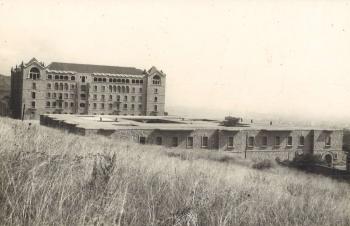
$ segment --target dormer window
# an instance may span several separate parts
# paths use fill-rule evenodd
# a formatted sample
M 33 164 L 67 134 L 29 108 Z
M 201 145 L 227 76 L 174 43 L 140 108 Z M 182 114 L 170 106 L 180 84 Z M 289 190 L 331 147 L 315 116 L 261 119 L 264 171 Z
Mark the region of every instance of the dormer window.
M 35 79 L 33 80 L 40 79 L 40 72 L 38 68 L 34 67 L 30 69 L 30 76 L 29 74 L 30 79 Z
M 153 77 L 153 85 L 161 85 L 161 80 L 160 76 L 156 75 L 154 76 Z

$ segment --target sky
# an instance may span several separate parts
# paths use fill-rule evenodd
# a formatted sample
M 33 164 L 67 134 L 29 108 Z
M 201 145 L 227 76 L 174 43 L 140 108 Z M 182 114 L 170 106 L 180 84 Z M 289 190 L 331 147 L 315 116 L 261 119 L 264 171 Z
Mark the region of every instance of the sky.
M 0 74 L 9 75 L 11 66 L 28 61 L 33 57 L 48 64 L 53 61 L 123 66 L 131 66 L 147 70 L 153 65 L 167 73 L 166 106 L 170 111 L 181 111 L 225 115 L 229 114 L 239 116 L 253 114 L 326 120 L 350 120 L 350 1 L 265 1 L 210 1 L 206 0 L 178 1 L 110 1 L 106 0 L 92 1 L 84 0 L 36 1 L 0 0 Z

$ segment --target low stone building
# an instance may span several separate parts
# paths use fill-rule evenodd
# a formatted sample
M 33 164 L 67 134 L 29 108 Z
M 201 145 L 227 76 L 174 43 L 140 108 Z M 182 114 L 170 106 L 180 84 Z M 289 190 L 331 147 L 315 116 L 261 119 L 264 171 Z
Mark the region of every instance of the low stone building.
M 187 149 L 207 149 L 223 151 L 234 153 L 243 157 L 252 157 L 262 155 L 264 158 L 269 157 L 284 159 L 293 159 L 295 155 L 299 155 L 307 153 L 315 154 L 319 154 L 330 163 L 336 162 L 342 160 L 344 154 L 342 150 L 343 142 L 343 131 L 339 129 L 305 128 L 290 127 L 281 125 L 261 124 L 252 124 L 246 125 L 240 124 L 228 127 L 222 125 L 219 121 L 197 120 L 174 117 L 165 117 L 120 116 L 116 117 L 108 116 L 88 116 L 90 117 L 67 115 L 42 115 L 40 121 L 42 125 L 65 129 L 72 132 L 84 135 L 95 134 L 107 135 L 115 139 L 131 141 L 143 144 L 163 145 L 167 147 Z

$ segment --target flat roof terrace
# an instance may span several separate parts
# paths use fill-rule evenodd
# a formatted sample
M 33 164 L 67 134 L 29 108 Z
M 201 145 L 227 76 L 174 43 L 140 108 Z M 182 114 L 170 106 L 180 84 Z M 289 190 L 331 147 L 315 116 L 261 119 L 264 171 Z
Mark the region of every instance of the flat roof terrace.
M 326 130 L 333 131 L 342 129 L 326 128 L 301 127 L 286 125 L 270 125 L 269 122 L 264 122 L 244 124 L 238 124 L 235 126 L 223 126 L 219 120 L 182 118 L 177 116 L 127 116 L 105 115 L 81 115 L 59 114 L 43 114 L 40 119 L 41 124 L 46 125 L 45 120 L 53 121 L 69 125 L 86 130 L 124 130 L 126 129 L 131 130 L 135 129 L 140 130 L 153 130 L 157 129 L 167 131 L 188 131 L 201 129 L 231 131 L 254 130 L 277 131 L 310 130 Z

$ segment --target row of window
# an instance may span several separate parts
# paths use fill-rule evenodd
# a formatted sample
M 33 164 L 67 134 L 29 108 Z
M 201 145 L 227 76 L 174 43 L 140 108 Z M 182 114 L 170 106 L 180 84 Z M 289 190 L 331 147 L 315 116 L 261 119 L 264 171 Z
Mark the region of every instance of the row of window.
M 69 88 L 69 86 L 71 90 L 75 89 L 75 87 L 76 89 L 75 84 L 70 84 L 70 86 L 69 85 L 68 83 L 54 83 L 54 89 L 57 90 L 68 90 Z M 47 83 L 47 89 L 50 90 L 52 89 L 52 85 L 51 83 Z
M 75 95 L 76 94 L 70 93 L 71 94 L 65 93 L 47 93 L 46 97 L 49 99 L 51 98 L 56 99 L 56 98 L 61 99 L 74 99 Z M 81 94 L 81 99 L 85 99 L 86 94 L 85 96 L 85 94 Z
M 116 100 L 117 102 L 121 102 L 121 97 L 120 95 L 116 95 Z M 102 94 L 100 97 L 101 102 L 102 101 L 105 101 L 106 99 L 105 95 Z M 93 100 L 97 100 L 99 99 L 97 94 L 93 94 Z M 131 96 L 131 101 L 134 102 L 136 101 L 136 96 Z M 126 102 L 128 101 L 128 96 L 124 96 L 123 101 Z M 113 96 L 111 95 L 110 94 L 108 100 L 111 101 L 113 101 Z M 142 102 L 142 96 L 138 96 L 138 102 Z M 155 98 L 155 102 L 157 102 L 157 100 L 159 99 Z
M 68 108 L 70 106 L 72 108 L 76 105 L 72 102 L 68 103 L 70 102 L 64 102 L 64 104 L 61 102 L 55 102 L 57 101 L 52 102 L 52 103 L 48 101 L 47 103 L 46 101 L 46 108 L 50 108 L 50 107 L 54 108 L 59 107 L 57 108 L 62 108 L 64 105 L 64 108 Z
M 67 98 L 73 99 L 75 96 L 75 94 L 71 93 L 52 93 L 48 92 L 46 96 L 46 97 L 50 99 L 50 98 L 57 99 L 55 98 L 62 99 L 69 99 Z M 80 94 L 80 99 L 82 100 L 86 100 L 86 94 L 82 93 L 84 94 Z M 121 97 L 120 95 L 116 95 L 116 101 L 119 102 L 121 101 Z M 101 101 L 105 101 L 106 100 L 105 95 L 101 95 L 100 99 Z M 131 96 L 131 102 L 136 102 L 136 96 Z M 98 99 L 98 95 L 94 94 L 93 96 L 93 100 L 97 100 Z M 34 93 L 33 91 L 31 95 L 34 100 L 36 96 L 36 95 L 35 91 Z M 128 101 L 128 96 L 124 96 L 123 101 L 126 102 Z M 108 100 L 111 101 L 113 101 L 113 96 L 111 95 L 110 94 Z M 142 96 L 138 96 L 138 102 L 142 102 Z M 158 102 L 158 97 L 154 97 L 154 102 Z
M 209 144 L 209 139 L 207 136 L 203 136 L 202 138 L 201 136 L 201 147 L 204 148 L 208 148 Z M 193 137 L 187 137 L 186 140 L 186 147 L 189 148 L 193 148 Z M 173 147 L 177 147 L 179 144 L 179 138 L 177 137 L 172 137 L 171 140 L 171 146 Z M 158 136 L 157 138 L 156 136 L 155 143 L 158 145 L 162 145 L 163 143 L 163 138 L 160 136 Z M 142 144 L 146 144 L 146 137 L 142 136 L 140 136 L 139 139 L 139 143 Z
M 101 109 L 105 109 L 106 104 L 105 103 L 101 103 L 99 104 L 100 108 Z M 113 105 L 114 104 L 110 103 L 107 105 L 109 110 L 113 109 Z M 128 109 L 128 104 L 123 104 L 123 109 L 126 110 Z M 93 109 L 97 109 L 98 104 L 97 103 L 93 103 Z M 120 108 L 120 104 L 116 104 L 115 103 L 114 108 L 115 106 L 118 111 Z M 134 110 L 135 110 L 135 104 L 130 104 L 131 108 L 129 109 Z M 140 110 L 142 109 L 142 105 L 140 103 L 138 106 L 139 111 Z
M 201 147 L 203 148 L 207 148 L 209 144 L 209 138 L 206 136 L 202 136 L 201 139 Z M 186 140 L 186 147 L 189 148 L 193 148 L 193 137 L 187 137 Z M 234 146 L 234 137 L 228 137 L 227 140 L 227 147 L 229 148 L 233 148 Z M 254 147 L 255 145 L 255 138 L 254 136 L 250 136 L 249 138 L 248 136 L 248 147 Z M 178 137 L 172 137 L 171 140 L 171 146 L 173 147 L 177 147 L 178 145 Z M 277 136 L 275 136 L 274 141 L 274 145 L 276 146 L 280 146 L 281 144 L 281 137 Z M 267 147 L 268 143 L 268 138 L 269 137 L 266 136 L 262 137 L 262 147 Z M 304 146 L 305 142 L 305 140 L 304 136 L 299 136 L 299 141 L 298 145 L 300 146 Z M 287 146 L 290 147 L 293 145 L 293 137 L 289 136 L 288 138 L 287 136 Z M 331 146 L 331 137 L 327 136 L 325 140 L 325 146 Z M 162 145 L 162 137 L 158 136 L 155 141 L 157 145 Z M 139 137 L 139 143 L 144 144 L 146 143 L 146 137 Z
M 50 74 L 47 76 L 48 81 L 49 80 L 53 80 L 51 79 L 58 80 L 68 80 L 75 81 L 75 76 L 59 75 L 54 75 L 54 76 Z
M 130 90 L 129 86 L 109 86 L 109 92 L 128 93 L 130 92 Z M 70 84 L 70 86 L 69 85 L 68 83 L 54 83 L 54 89 L 57 90 L 68 90 L 69 88 L 69 86 L 71 90 L 75 89 L 77 87 L 73 84 Z M 52 85 L 51 83 L 47 83 L 47 89 L 50 90 L 52 89 Z M 86 85 L 81 85 L 81 89 L 82 91 L 86 91 Z M 105 86 L 101 86 L 101 91 L 104 92 L 106 91 L 106 87 Z M 136 92 L 136 88 L 132 86 L 131 93 L 135 93 Z M 33 82 L 32 85 L 32 89 L 36 89 L 36 83 Z M 98 91 L 98 87 L 96 86 L 94 86 L 93 91 L 97 92 Z M 154 94 L 158 94 L 158 90 L 156 87 L 154 90 Z M 139 93 L 141 93 L 143 92 L 142 88 L 139 88 Z
M 112 82 L 115 83 L 124 83 L 129 84 L 131 82 L 133 84 L 143 84 L 143 80 L 141 79 L 131 79 L 109 78 L 108 81 L 112 83 Z M 107 78 L 98 77 L 94 77 L 93 80 L 95 82 L 107 82 Z
M 108 89 L 109 92 L 128 93 L 130 92 L 130 87 L 128 86 L 114 86 L 110 85 L 109 84 Z M 93 91 L 98 92 L 96 91 L 106 92 L 106 86 L 101 86 L 99 91 L 98 86 L 94 85 L 93 87 Z M 132 93 L 134 93 L 136 92 L 136 88 L 134 87 L 132 87 L 131 90 Z M 143 92 L 142 88 L 139 88 L 139 93 L 141 93 Z

